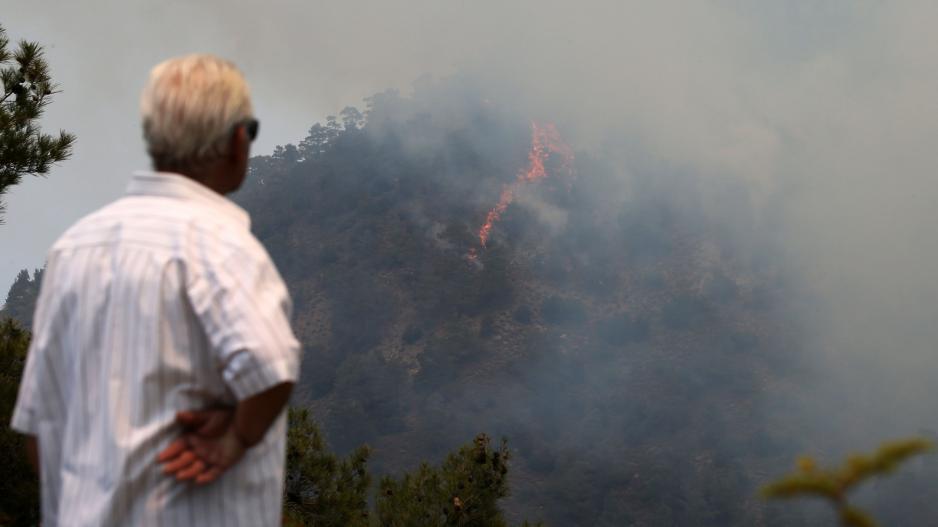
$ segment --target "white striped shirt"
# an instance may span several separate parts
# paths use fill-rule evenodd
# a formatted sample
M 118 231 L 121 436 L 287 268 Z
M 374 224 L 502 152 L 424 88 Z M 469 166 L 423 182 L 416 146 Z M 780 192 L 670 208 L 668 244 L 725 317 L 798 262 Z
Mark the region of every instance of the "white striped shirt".
M 206 486 L 178 482 L 163 473 L 155 458 L 181 432 L 174 422 L 176 411 L 231 404 L 285 381 L 296 381 L 301 351 L 289 325 L 291 307 L 288 292 L 268 254 L 250 232 L 247 213 L 222 196 L 184 176 L 161 173 L 136 173 L 126 196 L 77 222 L 51 247 L 34 321 L 33 336 L 11 427 L 39 438 L 43 525 L 271 526 L 280 524 L 286 433 L 285 415 L 280 416 L 260 443 L 219 479 Z

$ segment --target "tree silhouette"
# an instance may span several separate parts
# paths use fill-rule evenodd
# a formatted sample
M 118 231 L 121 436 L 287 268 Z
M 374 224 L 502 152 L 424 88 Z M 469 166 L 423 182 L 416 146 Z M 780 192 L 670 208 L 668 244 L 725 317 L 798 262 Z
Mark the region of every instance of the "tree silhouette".
M 24 269 L 17 276 L 8 293 L 4 307 L 0 312 L 0 319 L 9 317 L 15 320 L 24 328 L 30 328 L 35 307 L 42 281 L 43 270 L 39 269 L 35 270 L 31 278 L 28 271 Z
M 69 158 L 75 137 L 63 130 L 56 136 L 42 133 L 37 123 L 53 95 L 57 93 L 57 87 L 52 81 L 41 45 L 23 40 L 15 51 L 8 50 L 9 40 L 4 29 L 0 26 L 0 81 L 3 91 L 0 97 L 0 199 L 10 187 L 19 183 L 23 175 L 45 175 L 53 164 Z M 0 200 L 0 223 L 5 208 Z

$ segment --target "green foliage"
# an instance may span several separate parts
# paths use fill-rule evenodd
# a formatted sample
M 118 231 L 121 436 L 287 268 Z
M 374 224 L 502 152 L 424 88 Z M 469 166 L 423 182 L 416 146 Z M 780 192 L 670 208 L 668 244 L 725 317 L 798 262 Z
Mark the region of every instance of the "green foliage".
M 40 45 L 33 42 L 21 41 L 15 51 L 8 50 L 9 40 L 4 30 L 0 26 L 0 83 L 3 91 L 0 97 L 0 199 L 10 187 L 19 183 L 23 175 L 45 175 L 53 163 L 68 159 L 75 136 L 62 131 L 56 136 L 42 133 L 37 123 L 58 87 L 53 83 Z M 0 200 L 0 216 L 3 212 L 3 204 Z
M 433 467 L 425 463 L 415 472 L 398 479 L 386 476 L 380 483 L 376 506 L 379 523 L 382 527 L 435 526 L 465 526 L 494 527 L 507 525 L 498 506 L 498 500 L 508 495 L 507 473 L 510 454 L 505 441 L 498 449 L 493 449 L 487 436 L 481 433 L 470 445 L 463 446 L 456 452 L 449 455 L 440 467 Z
M 367 495 L 371 479 L 366 467 L 370 449 L 363 446 L 352 452 L 347 459 L 341 460 L 329 450 L 318 428 L 313 421 L 307 409 L 290 408 L 289 413 L 289 425 L 287 455 L 287 471 L 284 498 L 284 525 L 307 525 L 344 527 L 367 526 L 369 517 Z
M 762 488 L 762 495 L 767 498 L 778 499 L 787 499 L 806 496 L 820 497 L 828 501 L 835 508 L 843 526 L 864 527 L 874 527 L 877 523 L 865 512 L 847 503 L 847 494 L 859 484 L 874 477 L 891 473 L 903 462 L 909 458 L 932 450 L 933 444 L 925 439 L 914 438 L 884 443 L 871 455 L 856 454 L 849 456 L 842 466 L 835 468 L 819 468 L 811 457 L 803 457 L 798 460 L 796 471 Z
M 383 527 L 438 526 L 465 526 L 492 527 L 507 526 L 497 502 L 508 495 L 507 473 L 510 454 L 505 440 L 498 449 L 491 448 L 489 437 L 482 433 L 470 444 L 449 455 L 439 468 L 424 462 L 415 472 L 405 474 L 398 479 L 387 476 L 381 480 L 375 502 L 374 515 L 370 511 L 367 499 L 371 480 L 367 465 L 370 450 L 363 446 L 352 452 L 347 459 L 341 460 L 329 450 L 319 430 L 307 409 L 290 408 L 287 454 L 287 473 L 284 500 L 284 524 L 294 526 L 365 526 L 377 524 Z M 534 526 L 524 521 L 525 526 Z
M 11 430 L 7 425 L 11 419 L 25 362 L 30 336 L 28 331 L 11 319 L 0 320 L 0 424 L 0 467 L 3 467 L 4 477 L 0 479 L 0 525 L 34 525 L 38 524 L 39 504 L 38 482 L 25 454 L 23 436 Z

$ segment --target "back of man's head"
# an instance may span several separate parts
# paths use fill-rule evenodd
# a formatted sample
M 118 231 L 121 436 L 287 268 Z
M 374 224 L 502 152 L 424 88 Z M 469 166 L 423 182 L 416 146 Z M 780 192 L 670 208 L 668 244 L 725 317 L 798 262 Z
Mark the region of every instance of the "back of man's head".
M 153 68 L 141 97 L 141 108 L 144 137 L 154 167 L 160 170 L 177 171 L 197 168 L 213 162 L 228 153 L 230 134 L 237 125 L 252 117 L 253 113 L 248 86 L 239 70 L 230 62 L 211 55 L 197 54 L 166 60 Z

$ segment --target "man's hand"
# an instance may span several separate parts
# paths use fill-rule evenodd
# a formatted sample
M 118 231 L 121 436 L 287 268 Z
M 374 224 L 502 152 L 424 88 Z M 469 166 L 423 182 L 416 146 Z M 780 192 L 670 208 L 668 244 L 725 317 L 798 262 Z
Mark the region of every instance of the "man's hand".
M 222 409 L 179 412 L 176 420 L 185 430 L 181 438 L 175 441 L 159 455 L 157 461 L 163 464 L 164 473 L 171 474 L 180 480 L 191 480 L 198 484 L 206 484 L 214 480 L 243 457 L 246 450 L 261 442 L 270 427 L 286 406 L 293 387 L 293 382 L 284 382 L 238 402 L 236 409 Z
M 234 426 L 234 411 L 230 409 L 217 409 L 213 410 L 178 412 L 176 421 L 186 429 L 183 435 L 158 455 L 158 462 L 162 463 L 164 473 L 173 475 L 180 481 L 193 481 L 198 484 L 207 484 L 218 478 L 222 473 L 240 460 L 246 449 L 237 436 Z

